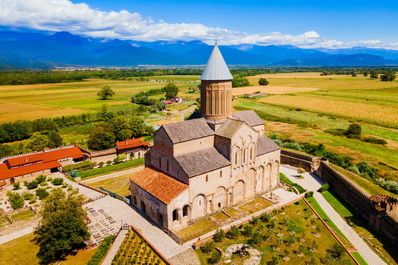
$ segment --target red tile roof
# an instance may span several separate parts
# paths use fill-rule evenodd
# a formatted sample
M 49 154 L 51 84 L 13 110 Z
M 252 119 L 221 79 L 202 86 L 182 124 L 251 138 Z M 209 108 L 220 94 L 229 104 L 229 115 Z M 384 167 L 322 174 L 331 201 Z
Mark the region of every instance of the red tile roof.
M 6 184 L 6 182 L 5 181 L 1 181 L 0 183 L 0 187 L 7 185 Z
M 0 171 L 0 180 L 6 179 L 14 177 L 20 176 L 37 172 L 48 169 L 50 169 L 63 166 L 57 161 L 49 161 L 51 162 L 38 163 L 26 166 L 23 166 L 15 168 L 2 171 Z
M 164 203 L 168 204 L 183 191 L 188 188 L 188 185 L 183 183 L 164 173 L 148 167 L 133 175 L 130 179 L 131 181 Z
M 74 159 L 82 158 L 84 157 L 82 152 L 79 147 L 75 147 L 56 149 L 58 150 L 53 150 L 22 156 L 7 159 L 7 163 L 12 167 L 19 166 L 30 163 L 40 162 L 40 161 L 44 162 L 48 162 L 67 158 L 71 157 Z
M 120 150 L 134 148 L 134 147 L 145 146 L 149 146 L 150 144 L 146 142 L 141 142 L 143 141 L 139 138 L 135 139 L 129 139 L 125 141 L 116 142 L 116 149 Z

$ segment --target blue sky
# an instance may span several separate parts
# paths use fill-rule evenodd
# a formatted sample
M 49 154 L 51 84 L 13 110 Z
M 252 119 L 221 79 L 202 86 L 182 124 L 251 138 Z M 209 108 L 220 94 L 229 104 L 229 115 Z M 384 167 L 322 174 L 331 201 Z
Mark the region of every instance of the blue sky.
M 238 1 L 234 0 L 224 1 L 206 0 L 176 1 L 155 0 L 151 1 L 121 0 L 71 0 L 0 0 L 0 9 L 7 11 L 0 13 L 0 26 L 38 30 L 55 31 L 65 30 L 78 34 L 96 37 L 130 39 L 146 41 L 163 40 L 190 40 L 197 39 L 212 43 L 217 38 L 221 44 L 231 44 L 248 43 L 264 45 L 273 44 L 290 44 L 306 48 L 322 47 L 327 48 L 346 48 L 357 46 L 398 49 L 398 37 L 396 33 L 398 26 L 398 5 L 391 1 L 283 1 L 254 0 Z

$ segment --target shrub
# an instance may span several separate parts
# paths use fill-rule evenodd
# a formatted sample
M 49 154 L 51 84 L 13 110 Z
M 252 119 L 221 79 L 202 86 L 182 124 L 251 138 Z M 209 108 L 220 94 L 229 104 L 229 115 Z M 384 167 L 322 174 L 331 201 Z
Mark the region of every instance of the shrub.
M 263 237 L 259 232 L 255 232 L 252 237 L 250 241 L 250 245 L 251 244 L 255 246 L 259 246 L 261 243 L 263 239 Z
M 31 198 L 35 195 L 27 191 L 25 191 L 22 193 L 22 198 L 23 196 L 24 200 L 31 200 Z
M 101 161 L 100 163 L 99 161 L 99 167 L 102 168 L 105 163 Z
M 14 182 L 13 185 L 13 189 L 16 190 L 20 189 L 20 182 Z
M 308 191 L 310 192 L 307 192 L 304 194 L 305 198 L 309 198 L 313 197 L 313 191 Z
M 69 172 L 70 171 L 73 169 L 77 171 L 78 172 L 88 170 L 93 168 L 94 166 L 94 162 L 87 160 L 88 161 L 80 162 L 80 163 L 63 166 L 63 171 Z
M 247 224 L 243 226 L 243 230 L 242 233 L 244 236 L 248 237 L 252 236 L 253 232 L 253 226 L 249 224 Z
M 36 190 L 36 196 L 39 197 L 40 201 L 41 200 L 47 197 L 49 194 L 45 189 L 41 188 L 40 188 Z
M 103 258 L 106 254 L 115 237 L 116 236 L 112 235 L 104 238 L 104 239 L 99 246 L 95 253 L 87 264 L 88 265 L 96 265 L 100 264 Z
M 218 250 L 214 250 L 216 251 L 213 251 L 212 256 L 208 259 L 208 263 L 213 264 L 218 263 L 221 259 L 221 254 Z
M 112 163 L 113 162 L 108 160 L 106 163 L 108 166 L 112 164 Z
M 362 129 L 360 125 L 358 124 L 352 123 L 354 124 L 350 124 L 345 134 L 348 136 L 346 137 L 357 138 L 361 135 Z
M 305 173 L 306 171 L 301 167 L 300 166 L 297 170 L 298 173 L 301 174 Z
M 379 178 L 375 180 L 376 184 L 385 189 L 396 194 L 398 194 L 398 182 L 397 182 L 393 180 L 386 180 L 382 178 Z
M 318 190 L 318 192 L 322 192 L 320 193 L 327 191 L 329 188 L 329 184 L 328 183 L 324 183 Z
M 34 181 L 28 182 L 26 182 L 26 186 L 30 191 L 30 189 L 34 189 L 37 188 L 39 183 L 35 180 Z
M 332 254 L 331 255 L 335 258 L 339 258 L 343 255 L 345 250 L 344 247 L 339 244 L 335 243 L 337 244 L 334 244 L 332 249 L 328 249 L 328 252 Z
M 46 176 L 42 175 L 41 175 L 35 179 L 38 184 L 40 184 L 46 180 Z
M 270 218 L 271 220 L 272 214 L 268 213 L 265 213 L 261 215 L 260 218 L 261 221 L 266 223 L 269 222 Z
M 32 204 L 36 202 L 37 200 L 35 195 L 32 195 L 31 199 L 30 197 L 30 202 L 28 203 Z
M 222 242 L 225 236 L 225 234 L 224 230 L 220 229 L 218 229 L 215 234 L 214 233 L 213 240 L 216 242 Z
M 56 186 L 62 185 L 64 180 L 62 179 L 64 178 L 55 178 L 52 180 L 52 184 Z
M 236 239 L 241 233 L 238 227 L 234 226 L 232 226 L 230 230 L 226 233 L 226 237 L 230 239 Z
M 382 139 L 374 137 L 366 137 L 361 139 L 362 141 L 381 145 L 385 145 L 388 143 L 383 139 Z
M 342 129 L 328 129 L 323 132 L 327 133 L 337 136 L 345 136 L 346 132 L 346 130 Z
M 214 241 L 210 240 L 212 241 L 208 241 L 205 245 L 201 247 L 201 251 L 204 253 L 210 253 L 215 249 L 215 245 Z
M 10 204 L 13 209 L 18 209 L 23 207 L 25 202 L 24 203 L 24 198 L 19 194 L 17 193 L 9 192 L 8 191 L 7 196 L 9 199 Z
M 255 225 L 258 223 L 259 219 L 259 217 L 254 217 L 252 218 L 254 219 L 250 220 L 250 224 Z

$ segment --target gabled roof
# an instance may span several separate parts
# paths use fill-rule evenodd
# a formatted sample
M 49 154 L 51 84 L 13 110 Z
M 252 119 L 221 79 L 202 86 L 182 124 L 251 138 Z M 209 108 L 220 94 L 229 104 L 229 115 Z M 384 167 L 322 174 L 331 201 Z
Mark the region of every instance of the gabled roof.
M 169 176 L 164 173 L 149 167 L 148 167 L 133 175 L 130 180 L 144 190 L 155 197 L 159 200 L 166 204 L 168 204 L 182 192 L 188 188 L 188 185 L 181 182 Z
M 244 111 L 238 112 L 233 113 L 233 117 L 239 120 L 246 122 L 249 126 L 254 127 L 252 126 L 262 125 L 264 124 L 263 120 L 252 110 L 248 111 Z
M 189 177 L 192 177 L 208 172 L 225 167 L 226 166 L 230 165 L 230 162 L 213 147 L 206 149 L 192 152 L 182 155 L 176 156 L 175 158 L 178 163 L 184 171 Z
M 178 143 L 191 140 L 205 137 L 209 136 L 214 135 L 214 131 L 210 128 L 205 119 L 201 118 L 202 119 L 196 119 L 162 125 L 162 126 L 172 142 L 174 143 Z
M 217 45 L 217 43 L 214 47 L 206 66 L 202 74 L 200 79 L 203 80 L 232 80 L 233 78 L 229 70 Z
M 259 136 L 257 140 L 257 156 L 276 151 L 281 149 L 276 143 L 267 137 L 265 136 Z
M 245 125 L 245 122 L 236 120 L 228 119 L 224 121 L 224 122 L 216 132 L 216 136 L 217 135 L 227 138 L 232 138 L 235 134 L 236 132 L 240 130 L 241 127 Z
M 49 162 L 39 163 L 28 165 L 6 170 L 0 172 L 0 180 L 7 179 L 14 177 L 20 176 L 37 172 L 54 168 L 61 167 L 62 165 L 57 161 L 51 161 Z
M 116 149 L 121 150 L 128 149 L 141 146 L 149 146 L 150 144 L 146 142 L 141 142 L 143 141 L 139 138 L 135 139 L 129 139 L 124 141 L 116 142 Z
M 10 167 L 20 166 L 26 164 L 34 163 L 42 161 L 43 162 L 55 161 L 56 160 L 63 159 L 71 157 L 74 159 L 82 158 L 84 157 L 83 153 L 79 147 L 75 146 L 73 147 L 61 148 L 59 149 L 41 152 L 28 155 L 25 155 L 7 159 L 6 160 Z

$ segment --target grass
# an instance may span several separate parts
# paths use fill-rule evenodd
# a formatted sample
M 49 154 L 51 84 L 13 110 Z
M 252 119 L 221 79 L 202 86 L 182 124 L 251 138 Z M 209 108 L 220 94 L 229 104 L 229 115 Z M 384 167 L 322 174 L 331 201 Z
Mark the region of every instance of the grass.
M 130 182 L 129 180 L 131 176 L 131 174 L 127 174 L 129 175 L 124 175 L 117 177 L 107 179 L 95 182 L 91 182 L 87 184 L 91 186 L 98 188 L 102 187 L 106 189 L 122 196 L 126 197 L 130 195 L 130 191 L 129 186 L 130 188 Z
M 216 229 L 220 227 L 219 226 L 208 218 L 205 218 L 181 230 L 176 233 L 182 240 L 184 242 L 191 240 Z
M 329 165 L 339 172 L 343 174 L 350 179 L 360 186 L 360 187 L 366 191 L 371 195 L 383 194 L 391 196 L 396 197 L 397 195 L 388 191 L 369 181 L 353 173 L 335 165 L 331 164 Z
M 25 85 L 11 86 L 1 86 L 0 103 L 0 123 L 5 122 L 23 119 L 29 120 L 41 118 L 47 118 L 96 111 L 104 104 L 108 104 L 111 110 L 124 110 L 130 108 L 134 108 L 134 104 L 130 103 L 130 99 L 133 94 L 151 89 L 156 89 L 164 87 L 165 83 L 152 82 L 109 80 L 93 79 L 82 82 L 50 84 Z M 112 99 L 106 100 L 98 100 L 97 93 L 104 85 L 110 85 L 116 94 Z M 182 80 L 193 77 L 188 76 L 162 76 L 163 79 Z M 177 84 L 183 94 L 192 84 L 184 82 Z
M 83 179 L 90 177 L 99 176 L 126 169 L 143 165 L 144 163 L 144 158 L 140 158 L 138 159 L 137 159 L 121 163 L 108 166 L 105 166 L 101 168 L 97 168 L 81 172 L 79 172 L 79 176 Z
M 331 190 L 322 193 L 323 196 L 340 215 L 349 222 L 350 226 L 359 234 L 370 247 L 377 254 L 388 264 L 398 264 L 396 261 L 398 261 L 398 253 L 396 253 L 395 248 L 387 239 L 381 236 L 376 232 L 369 228 L 367 222 L 353 210 L 351 206 L 347 204 L 347 203 Z M 352 253 L 362 265 L 367 263 L 360 259 L 362 258 L 357 252 L 356 254 Z M 357 258 L 358 255 L 360 258 Z
M 328 216 L 321 207 L 314 197 L 311 197 L 307 199 L 307 200 L 319 215 L 333 230 L 341 236 L 348 240 L 342 231 L 330 220 Z
M 23 211 L 19 213 L 12 215 L 11 217 L 13 221 L 25 221 L 30 220 L 38 216 L 33 212 L 33 211 L 29 209 L 30 210 Z
M 215 243 L 215 247 L 220 248 L 225 253 L 228 246 L 235 244 L 242 243 L 255 248 L 261 252 L 261 264 L 268 264 L 275 255 L 283 255 L 287 251 L 290 261 L 285 261 L 281 260 L 281 264 L 304 264 L 313 257 L 318 262 L 320 258 L 324 258 L 327 254 L 328 250 L 332 248 L 333 244 L 339 244 L 333 236 L 322 224 L 320 220 L 316 218 L 311 218 L 314 214 L 306 205 L 302 200 L 298 205 L 292 204 L 285 207 L 283 211 L 271 214 L 277 219 L 271 219 L 266 222 L 259 220 L 253 227 L 253 231 L 257 231 L 263 236 L 269 237 L 269 239 L 260 241 L 259 245 L 252 245 L 251 242 L 252 237 L 240 235 L 235 239 L 224 238 L 222 242 Z M 202 252 L 200 246 L 204 246 L 210 239 L 201 243 L 199 248 L 195 250 L 202 264 L 209 264 L 208 259 L 211 255 Z M 330 264 L 356 264 L 345 252 L 340 260 L 329 260 Z M 230 259 L 232 264 L 242 264 L 247 259 L 240 259 L 233 255 Z M 288 245 L 285 240 L 291 237 L 289 230 L 294 229 L 293 237 L 295 241 L 292 245 Z M 303 256 L 297 254 L 300 245 L 303 245 Z M 310 249 L 314 241 L 316 241 L 316 251 L 311 251 Z M 228 258 L 224 258 L 217 264 L 223 264 Z M 271 228 L 271 222 L 275 222 L 275 228 Z M 282 242 L 278 242 L 277 237 L 282 237 Z M 301 242 L 298 242 L 299 239 L 305 239 Z M 286 225 L 289 221 L 290 225 Z M 243 227 L 239 229 L 243 231 Z
M 224 211 L 226 212 L 226 213 L 232 217 L 236 217 L 240 215 L 241 213 L 235 209 L 234 208 L 230 208 Z
M 229 217 L 221 211 L 213 215 L 214 218 L 218 220 L 225 220 L 229 219 Z
M 256 196 L 253 200 L 245 204 L 238 207 L 239 209 L 243 211 L 247 214 L 251 214 L 259 211 L 274 205 L 272 202 L 266 199 L 265 199 L 261 196 Z
M 38 253 L 39 247 L 33 242 L 34 234 L 29 234 L 0 245 L 0 252 L 1 254 L 0 265 L 21 264 L 39 264 L 39 260 L 36 256 L 37 251 Z M 75 255 L 71 255 L 67 257 L 65 261 L 61 261 L 60 264 L 65 265 L 85 265 L 90 260 L 92 255 L 95 253 L 96 249 L 83 250 L 79 250 Z
M 361 265 L 368 265 L 368 264 L 358 252 L 353 252 L 351 253 L 359 263 Z
M 305 189 L 301 186 L 299 184 L 295 183 L 288 178 L 282 173 L 280 173 L 280 180 L 285 183 L 291 186 L 294 186 L 297 190 L 299 193 L 303 193 L 306 192 L 306 189 Z

